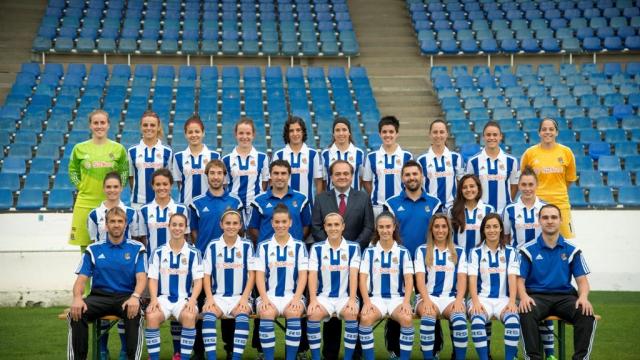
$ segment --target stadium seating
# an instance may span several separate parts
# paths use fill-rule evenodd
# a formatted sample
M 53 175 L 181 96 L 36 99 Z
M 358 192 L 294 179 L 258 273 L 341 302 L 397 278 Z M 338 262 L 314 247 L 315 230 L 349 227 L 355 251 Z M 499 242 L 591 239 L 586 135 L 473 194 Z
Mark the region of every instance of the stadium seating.
M 154 1 L 145 2 L 141 1 L 90 1 L 76 4 L 50 0 L 32 46 L 34 52 L 71 53 L 187 55 L 296 56 L 349 56 L 358 54 L 359 50 L 346 0 L 296 0 L 288 1 L 260 0 L 259 2 L 243 0 L 206 1 L 178 0 L 164 2 Z

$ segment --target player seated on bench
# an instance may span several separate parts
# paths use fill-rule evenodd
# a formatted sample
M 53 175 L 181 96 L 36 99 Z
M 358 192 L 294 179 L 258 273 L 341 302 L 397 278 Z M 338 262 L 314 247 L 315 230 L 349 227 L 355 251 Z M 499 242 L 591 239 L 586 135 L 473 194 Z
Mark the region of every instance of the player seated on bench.
M 467 325 L 464 302 L 466 290 L 467 276 L 467 264 L 463 247 L 455 246 L 452 237 L 452 226 L 447 216 L 443 214 L 434 214 L 430 220 L 429 227 L 427 231 L 427 242 L 416 249 L 414 264 L 416 275 L 416 312 L 420 319 L 420 328 L 421 348 L 424 359 L 432 359 L 435 336 L 435 324 L 438 316 L 448 319 L 452 325 L 452 339 L 456 359 L 465 359 L 468 339 Z
M 271 238 L 258 244 L 253 268 L 256 272 L 256 286 L 259 296 L 256 301 L 256 307 L 260 321 L 260 340 L 266 360 L 274 360 L 275 343 L 274 319 L 282 315 L 286 318 L 286 360 L 292 360 L 296 358 L 301 335 L 301 318 L 305 310 L 305 300 L 303 295 L 307 280 L 308 258 L 305 244 L 299 240 L 293 238 L 289 233 L 292 222 L 288 207 L 280 202 L 274 209 L 271 223 L 275 233 Z
M 345 346 L 344 359 L 351 360 L 356 344 L 358 333 L 358 323 L 357 318 L 359 310 L 357 295 L 358 274 L 360 265 L 360 247 L 358 243 L 344 239 L 343 234 L 345 227 L 343 217 L 337 213 L 329 213 L 324 218 L 324 230 L 327 235 L 327 240 L 314 244 L 311 248 L 309 255 L 308 287 L 309 291 L 309 305 L 307 311 L 307 334 L 313 360 L 321 360 L 321 320 L 328 321 L 333 313 L 345 321 L 345 331 L 344 342 Z
M 220 225 L 223 232 L 222 236 L 210 242 L 205 251 L 204 258 L 204 291 L 207 298 L 203 308 L 203 341 L 208 360 L 217 359 L 216 348 L 217 342 L 216 323 L 217 319 L 235 317 L 235 328 L 233 344 L 233 355 L 227 357 L 236 360 L 241 359 L 249 336 L 249 316 L 252 312 L 251 302 L 252 304 L 251 294 L 255 281 L 255 271 L 249 271 L 249 264 L 254 258 L 253 246 L 251 242 L 239 236 L 239 232 L 243 226 L 241 214 L 237 210 L 229 209 L 221 215 Z
M 147 280 L 146 271 L 146 257 L 145 248 L 141 243 L 124 238 L 127 220 L 126 212 L 119 207 L 113 207 L 106 213 L 106 223 L 108 235 L 107 240 L 90 244 L 85 251 L 76 272 L 78 275 L 73 287 L 73 299 L 68 316 L 70 334 L 67 354 L 69 359 L 86 359 L 88 351 L 88 324 L 107 315 L 115 315 L 124 319 L 126 342 L 126 354 L 128 359 L 138 359 L 142 348 L 141 339 L 138 334 L 142 324 L 142 318 L 140 310 L 140 295 L 145 288 Z M 91 278 L 91 290 L 88 296 L 83 299 L 85 284 Z
M 371 360 L 375 358 L 374 349 L 373 324 L 384 316 L 388 316 L 398 322 L 401 326 L 400 337 L 400 359 L 409 359 L 413 345 L 414 332 L 413 321 L 413 313 L 410 302 L 413 291 L 413 266 L 411 257 L 407 249 L 400 244 L 399 230 L 394 216 L 389 212 L 384 211 L 376 217 L 373 237 L 370 246 L 364 251 L 360 268 L 359 285 L 363 303 L 360 315 L 359 335 L 362 346 L 364 359 Z
M 542 230 L 541 235 L 534 241 L 529 242 L 520 248 L 520 276 L 517 283 L 520 303 L 522 337 L 524 341 L 525 358 L 536 360 L 544 359 L 540 347 L 538 323 L 550 315 L 555 315 L 574 325 L 574 352 L 573 359 L 589 359 L 595 334 L 596 322 L 592 306 L 588 299 L 589 287 L 587 276 L 589 270 L 581 250 L 572 242 L 565 239 L 560 233 L 562 219 L 560 210 L 556 205 L 546 204 L 539 209 L 539 220 Z M 571 283 L 572 275 L 577 284 L 577 292 Z
M 180 347 L 180 358 L 184 360 L 190 358 L 196 334 L 195 325 L 198 316 L 197 299 L 202 288 L 203 268 L 201 254 L 197 249 L 185 241 L 185 233 L 188 221 L 186 216 L 180 213 L 175 213 L 170 216 L 168 229 L 170 238 L 169 242 L 157 248 L 150 257 L 149 270 L 148 274 L 150 302 L 146 310 L 146 319 L 147 327 L 145 332 L 146 342 L 150 359 L 155 360 L 160 359 L 160 325 L 172 316 L 182 324 Z

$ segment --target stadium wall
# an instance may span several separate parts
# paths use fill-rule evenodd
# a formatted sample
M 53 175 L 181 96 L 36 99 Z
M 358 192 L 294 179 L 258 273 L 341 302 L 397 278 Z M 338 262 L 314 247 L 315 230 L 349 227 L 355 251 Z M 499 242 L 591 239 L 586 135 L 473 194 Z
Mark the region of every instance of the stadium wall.
M 77 247 L 67 245 L 67 238 L 71 220 L 71 214 L 46 213 L 14 213 L 0 215 L 0 306 L 42 306 L 69 305 L 71 297 L 71 288 L 75 277 L 74 272 L 79 260 L 79 251 Z M 585 253 L 591 272 L 590 278 L 592 290 L 640 291 L 640 269 L 637 265 L 637 260 L 640 253 L 640 243 L 636 229 L 636 222 L 640 220 L 640 211 L 634 210 L 609 211 L 605 210 L 582 210 L 574 212 L 574 224 L 577 230 L 576 241 Z

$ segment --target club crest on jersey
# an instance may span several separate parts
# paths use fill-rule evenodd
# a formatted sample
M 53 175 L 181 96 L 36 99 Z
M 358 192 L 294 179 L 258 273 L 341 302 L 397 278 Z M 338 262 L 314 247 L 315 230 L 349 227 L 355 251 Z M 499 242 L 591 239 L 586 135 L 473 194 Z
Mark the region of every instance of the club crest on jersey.
M 562 261 L 566 261 L 567 259 L 567 255 L 564 253 L 563 252 L 560 256 Z
M 354 157 L 353 156 L 349 156 L 348 160 L 350 161 L 348 162 L 353 162 L 354 161 Z
M 238 258 L 242 258 L 242 254 L 239 250 L 236 254 L 236 255 Z
M 108 155 L 110 159 L 114 160 L 115 159 L 115 155 L 114 154 L 110 152 Z
M 342 260 L 345 261 L 347 260 L 347 258 L 346 254 L 342 254 L 341 257 Z
M 292 201 L 292 205 L 293 207 L 297 207 L 298 206 L 297 201 L 293 200 L 295 201 Z
M 563 158 L 562 157 L 558 157 L 557 160 L 559 164 L 563 164 Z
M 431 211 L 431 210 L 430 206 L 426 205 L 424 209 L 425 209 L 425 213 L 426 211 L 427 213 Z
M 447 257 L 448 261 L 453 262 L 453 260 L 452 256 L 449 256 Z
M 131 259 L 131 256 L 129 252 L 128 252 L 124 254 L 124 259 L 128 261 L 129 260 Z
M 250 163 L 251 166 L 256 166 L 256 164 L 255 160 L 251 160 Z
M 398 264 L 398 259 L 397 257 L 393 257 L 392 260 L 392 261 L 394 264 Z
M 294 255 L 294 253 L 291 249 L 288 253 L 288 256 L 293 257 Z
M 451 166 L 451 161 L 447 160 L 445 163 L 446 166 Z
M 158 152 L 158 153 L 155 154 L 155 157 L 159 159 L 162 157 L 162 154 Z
M 401 164 L 401 161 L 398 157 L 396 160 L 396 164 L 399 165 Z
M 182 264 L 185 265 L 187 264 L 187 259 L 186 258 L 182 258 L 181 261 Z
M 500 257 L 500 262 L 503 263 L 507 262 L 506 261 L 505 257 L 503 256 Z
M 501 163 L 500 162 L 499 169 L 501 170 L 505 170 L 505 165 Z
M 307 164 L 307 160 L 306 157 L 302 157 L 301 161 L 303 164 Z
M 478 220 L 483 220 L 481 219 L 485 216 L 482 214 L 478 214 L 477 216 Z

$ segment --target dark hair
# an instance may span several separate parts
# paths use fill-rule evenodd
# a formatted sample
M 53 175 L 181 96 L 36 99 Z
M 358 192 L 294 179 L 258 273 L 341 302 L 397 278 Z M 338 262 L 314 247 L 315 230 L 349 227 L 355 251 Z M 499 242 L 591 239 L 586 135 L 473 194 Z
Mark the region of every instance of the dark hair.
M 247 117 L 241 117 L 236 123 L 234 127 L 234 134 L 237 133 L 237 129 L 239 125 L 244 124 L 250 125 L 252 129 L 254 136 L 256 132 L 255 122 L 251 118 Z
M 459 181 L 457 185 L 456 194 L 451 210 L 451 221 L 453 229 L 456 233 L 460 233 L 465 230 L 466 226 L 466 216 L 464 212 L 466 200 L 463 195 L 462 188 L 464 183 L 467 179 L 471 179 L 475 182 L 478 189 L 478 193 L 475 200 L 479 200 L 482 196 L 482 186 L 480 180 L 476 175 L 472 174 L 465 174 Z
M 538 214 L 538 218 L 540 218 L 542 211 L 547 208 L 553 208 L 557 210 L 560 217 L 561 218 L 562 218 L 562 214 L 560 209 L 557 205 L 551 204 L 544 204 L 539 210 Z
M 433 127 L 434 124 L 439 123 L 443 124 L 448 133 L 448 127 L 446 122 L 442 119 L 436 119 L 434 120 L 433 120 L 429 127 L 429 131 L 431 131 Z
M 289 175 L 290 173 L 291 175 L 291 166 L 289 162 L 285 160 L 279 159 L 275 160 L 269 165 L 269 173 L 271 173 L 274 167 L 276 166 L 285 167 L 287 170 Z
M 403 165 L 401 170 L 401 174 L 403 174 L 405 169 L 409 167 L 417 167 L 422 175 L 422 167 L 417 161 L 413 160 L 407 160 Z
M 140 119 L 140 123 L 142 123 L 142 120 L 146 117 L 151 117 L 156 119 L 157 120 L 158 130 L 158 138 L 162 139 L 164 134 L 160 118 L 158 114 L 152 110 L 145 110 Z
M 335 127 L 339 124 L 344 124 L 348 129 L 350 134 L 349 137 L 349 142 L 353 144 L 353 139 L 351 127 L 349 120 L 343 117 L 338 117 L 334 119 L 332 126 L 332 135 L 335 131 Z M 335 143 L 335 139 L 332 139 L 332 144 Z
M 276 214 L 286 214 L 289 218 L 290 219 L 292 218 L 288 206 L 283 203 L 278 203 L 275 207 L 273 211 L 272 218 L 275 217 Z
M 390 125 L 394 127 L 396 132 L 398 132 L 399 131 L 400 123 L 398 119 L 394 116 L 390 115 L 392 116 L 386 116 L 382 117 L 378 123 L 378 129 L 380 133 L 381 131 L 383 126 Z
M 122 179 L 120 175 L 117 171 L 112 171 L 108 173 L 107 173 L 104 178 L 103 181 L 103 187 L 105 183 L 106 185 L 106 181 L 110 179 L 117 179 L 120 185 L 122 186 Z
M 205 175 L 208 174 L 209 170 L 213 167 L 216 166 L 214 167 L 222 168 L 224 176 L 225 175 L 227 174 L 226 166 L 225 166 L 223 161 L 219 159 L 213 159 L 209 161 L 205 167 Z
M 540 121 L 538 129 L 538 132 L 540 132 L 542 127 L 543 122 L 547 120 L 551 121 L 554 125 L 556 131 L 558 131 L 558 124 L 557 120 L 554 119 L 549 117 L 545 117 Z
M 222 223 L 222 222 L 226 216 L 233 214 L 239 217 L 240 218 L 240 222 L 242 222 L 242 216 L 238 210 L 231 208 L 227 208 L 222 214 L 220 218 L 220 222 Z
M 292 124 L 298 124 L 301 128 L 303 135 L 302 142 L 307 142 L 307 130 L 306 125 L 302 118 L 295 116 L 289 116 L 287 120 L 284 125 L 283 132 L 283 139 L 285 144 L 290 144 L 289 131 Z
M 188 219 L 186 215 L 182 213 L 174 213 L 170 216 L 169 220 L 169 224 L 173 218 L 177 216 L 183 218 L 185 222 L 186 225 L 188 225 Z
M 520 177 L 521 179 L 523 175 L 524 176 L 533 176 L 536 181 L 537 184 L 538 180 L 538 179 L 536 174 L 532 167 L 528 166 L 526 166 L 521 170 Z
M 153 184 L 155 180 L 156 177 L 161 176 L 167 177 L 169 180 L 170 185 L 173 185 L 173 177 L 171 173 L 168 169 L 164 168 L 161 168 L 154 171 L 151 177 L 151 184 Z
M 489 219 L 493 219 L 497 220 L 501 228 L 499 238 L 499 247 L 504 248 L 507 244 L 506 240 L 504 236 L 504 225 L 502 220 L 499 214 L 495 213 L 489 213 L 483 218 L 481 222 L 480 229 L 481 244 L 485 242 L 486 238 L 485 231 L 485 226 Z
M 335 160 L 329 167 L 329 175 L 330 177 L 333 173 L 334 166 L 337 164 L 347 164 L 349 167 L 350 171 L 353 176 L 354 172 L 354 168 L 352 164 L 345 160 L 339 159 L 337 160 Z
M 384 217 L 391 219 L 395 227 L 393 234 L 394 241 L 398 244 L 402 244 L 402 242 L 399 233 L 399 227 L 397 221 L 395 217 L 391 212 L 387 211 L 383 211 L 376 217 L 374 225 L 374 229 L 371 241 L 371 245 L 374 246 L 379 242 L 380 238 L 377 230 L 377 226 L 380 219 Z
M 186 134 L 188 126 L 192 125 L 190 124 L 195 124 L 199 126 L 202 132 L 203 131 L 204 133 L 205 128 L 203 123 L 201 119 L 198 114 L 193 114 L 192 116 L 188 118 L 184 125 L 184 131 Z
M 491 120 L 493 121 L 489 121 L 484 125 L 482 133 L 484 134 L 485 130 L 489 127 L 496 127 L 499 131 L 500 134 L 502 134 L 502 131 L 500 126 L 498 122 Z
M 114 206 L 106 212 L 106 213 L 105 217 L 107 224 L 109 219 L 113 216 L 117 216 L 121 217 L 127 221 L 127 217 L 126 213 L 123 209 L 118 206 Z

